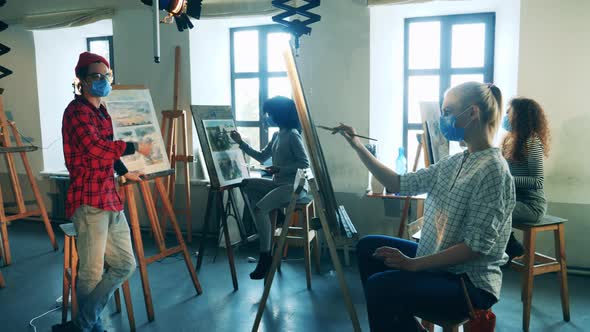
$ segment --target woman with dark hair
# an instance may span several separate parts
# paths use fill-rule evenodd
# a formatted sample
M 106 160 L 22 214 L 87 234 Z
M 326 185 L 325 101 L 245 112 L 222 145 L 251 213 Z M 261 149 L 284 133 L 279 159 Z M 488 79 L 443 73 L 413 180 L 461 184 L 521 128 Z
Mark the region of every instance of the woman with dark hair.
M 506 115 L 503 120 L 503 127 L 508 133 L 502 143 L 502 152 L 509 165 L 515 184 L 517 201 L 513 213 L 513 223 L 525 222 L 532 223 L 540 221 L 546 212 L 547 204 L 543 188 L 544 182 L 544 165 L 543 158 L 548 156 L 550 136 L 546 117 L 542 108 L 536 101 L 528 98 L 515 98 L 510 101 Z M 524 254 L 524 248 L 516 239 L 512 233 L 507 246 L 506 252 L 511 259 Z
M 300 131 L 300 125 L 294 102 L 289 98 L 278 96 L 266 101 L 263 106 L 263 112 L 271 126 L 278 126 L 279 130 L 264 149 L 257 151 L 244 142 L 238 132 L 232 131 L 231 137 L 247 155 L 262 163 L 272 157 L 272 166 L 265 169 L 274 177 L 272 179 L 254 178 L 244 180 L 242 186 L 244 192 L 249 199 L 260 240 L 260 256 L 255 270 L 250 274 L 250 278 L 257 280 L 265 277 L 270 267 L 272 259 L 271 252 L 271 222 L 268 214 L 273 210 L 288 204 L 293 190 L 294 180 L 298 169 L 305 169 L 309 167 L 309 161 L 303 145 L 302 137 Z M 302 191 L 302 197 L 306 195 L 306 191 Z

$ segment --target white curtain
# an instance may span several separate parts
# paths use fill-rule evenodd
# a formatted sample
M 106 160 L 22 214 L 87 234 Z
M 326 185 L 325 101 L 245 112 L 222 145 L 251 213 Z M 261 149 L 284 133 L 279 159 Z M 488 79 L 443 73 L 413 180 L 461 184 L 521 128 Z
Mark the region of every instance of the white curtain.
M 23 18 L 23 24 L 26 29 L 33 30 L 49 29 L 80 26 L 96 22 L 100 20 L 112 18 L 114 16 L 115 10 L 111 8 L 104 8 L 102 9 L 90 9 L 58 12 L 32 15 L 28 15 Z
M 369 6 L 373 5 L 394 4 L 404 4 L 415 3 L 430 2 L 435 0 L 367 0 Z M 451 1 L 449 0 L 441 0 L 444 1 Z
M 202 6 L 201 18 L 214 17 L 220 17 L 243 16 L 258 15 L 273 14 L 277 12 L 277 8 L 273 7 L 270 0 L 204 0 Z

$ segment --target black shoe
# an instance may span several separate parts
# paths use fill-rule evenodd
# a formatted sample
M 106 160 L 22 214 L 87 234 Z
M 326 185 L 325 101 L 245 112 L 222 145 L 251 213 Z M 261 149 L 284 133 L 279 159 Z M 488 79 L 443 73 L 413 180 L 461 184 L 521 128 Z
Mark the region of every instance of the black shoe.
M 510 262 L 513 258 L 522 256 L 525 252 L 523 245 L 515 238 L 514 233 L 511 233 L 506 249 L 506 253 L 509 257 Z
M 52 326 L 52 332 L 81 332 L 82 330 L 71 321 L 69 321 L 64 324 L 57 324 Z
M 254 280 L 260 280 L 265 278 L 270 269 L 272 261 L 272 257 L 269 252 L 261 252 L 260 255 L 257 265 L 255 269 L 255 270 L 250 273 L 250 278 Z

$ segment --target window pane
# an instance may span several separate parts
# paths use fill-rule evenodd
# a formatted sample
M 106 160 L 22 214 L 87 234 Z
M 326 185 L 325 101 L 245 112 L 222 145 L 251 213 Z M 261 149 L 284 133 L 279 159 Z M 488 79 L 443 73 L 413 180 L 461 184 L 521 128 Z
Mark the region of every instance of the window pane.
M 236 79 L 234 87 L 236 121 L 259 121 L 259 78 L 251 78 L 249 79 Z
M 479 23 L 477 24 L 457 24 L 452 26 L 452 68 L 478 67 L 484 67 L 485 37 L 485 23 Z
M 407 160 L 407 168 L 408 172 L 412 172 L 413 170 L 417 150 L 419 143 L 417 139 L 417 134 L 422 134 L 424 130 L 408 130 L 408 151 L 406 152 Z M 417 170 L 424 168 L 424 152 L 423 149 L 420 153 L 420 158 L 418 162 Z M 396 157 L 397 159 L 397 154 Z
M 110 47 L 109 40 L 93 40 L 89 42 L 89 52 L 97 54 L 102 56 L 109 61 L 110 57 Z
M 256 72 L 259 70 L 258 37 L 258 31 L 254 30 L 252 31 L 239 31 L 234 33 L 234 68 L 235 72 Z
M 410 69 L 432 69 L 439 68 L 440 64 L 440 22 L 436 21 L 437 22 L 418 22 L 409 24 L 409 55 L 408 64 Z
M 467 82 L 475 81 L 476 82 L 484 83 L 484 75 L 482 74 L 461 74 L 459 75 L 451 75 L 450 84 L 451 88 L 460 84 Z
M 408 80 L 408 123 L 422 123 L 420 111 L 420 102 L 425 102 L 429 101 L 438 103 L 439 99 L 439 76 L 410 76 Z
M 283 55 L 284 50 L 289 49 L 290 34 L 284 33 L 269 33 L 267 39 L 267 45 L 268 49 L 267 60 L 268 71 L 274 72 L 275 71 L 286 71 Z
M 274 134 L 275 133 L 279 131 L 279 128 L 277 127 L 269 127 L 268 130 L 268 142 L 270 142 Z
M 290 82 L 287 77 L 273 77 L 268 79 L 268 99 L 277 96 L 283 96 L 287 97 L 292 98 L 292 90 Z
M 243 140 L 249 144 L 253 148 L 260 151 L 260 146 L 259 127 L 236 127 L 241 136 Z M 255 159 L 251 158 L 247 155 L 245 155 L 246 159 L 246 163 L 250 165 L 260 165 Z

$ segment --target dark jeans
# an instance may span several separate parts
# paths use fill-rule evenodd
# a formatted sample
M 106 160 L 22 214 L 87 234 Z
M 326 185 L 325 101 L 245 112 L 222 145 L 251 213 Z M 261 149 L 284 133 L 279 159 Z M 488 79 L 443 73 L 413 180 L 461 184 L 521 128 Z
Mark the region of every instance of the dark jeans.
M 362 238 L 357 245 L 357 251 L 360 276 L 364 289 L 371 332 L 388 331 L 416 331 L 417 327 L 413 317 L 422 315 L 440 317 L 447 319 L 461 318 L 467 316 L 468 308 L 460 281 L 461 276 L 442 271 L 438 272 L 411 272 L 388 268 L 381 260 L 371 257 L 377 247 L 386 246 L 396 248 L 409 257 L 415 257 L 418 245 L 413 242 L 393 237 L 372 235 Z M 496 301 L 495 297 L 489 293 L 474 287 L 465 274 L 464 278 L 473 306 L 479 309 L 489 309 Z

